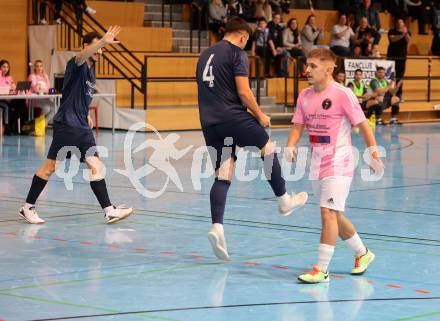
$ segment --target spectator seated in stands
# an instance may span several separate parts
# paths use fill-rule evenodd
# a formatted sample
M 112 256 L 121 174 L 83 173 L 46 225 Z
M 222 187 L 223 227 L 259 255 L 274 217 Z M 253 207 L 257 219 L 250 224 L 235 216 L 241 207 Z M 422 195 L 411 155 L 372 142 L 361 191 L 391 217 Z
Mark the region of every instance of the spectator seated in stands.
M 270 39 L 272 40 L 274 47 L 272 51 L 272 57 L 275 61 L 275 72 L 278 77 L 282 77 L 287 75 L 289 58 L 288 60 L 289 52 L 284 48 L 283 39 L 283 32 L 285 28 L 281 23 L 281 14 L 275 13 L 272 18 L 272 22 L 269 22 L 268 27 L 270 35 Z
M 222 39 L 224 34 L 224 29 L 226 21 L 227 13 L 227 9 L 223 4 L 222 0 L 211 0 L 209 7 L 209 29 L 213 32 L 216 37 L 217 42 Z
M 251 55 L 260 57 L 264 63 L 264 73 L 267 78 L 270 72 L 271 57 L 273 51 L 275 50 L 272 39 L 270 37 L 270 33 L 267 27 L 267 21 L 263 18 L 259 18 L 257 22 L 257 27 L 252 36 L 252 44 Z
M 3 109 L 4 114 L 5 130 L 5 134 L 16 134 L 20 132 L 19 123 L 23 124 L 27 117 L 27 111 L 24 99 L 18 99 L 10 100 L 6 99 L 4 100 L 0 100 L 0 108 Z M 15 82 L 10 74 L 11 70 L 9 62 L 5 60 L 0 60 L 0 86 L 5 93 L 13 94 L 17 94 Z M 16 121 L 20 118 L 20 122 Z
M 301 39 L 299 31 L 298 22 L 296 18 L 291 18 L 288 22 L 286 27 L 283 32 L 283 46 L 289 50 L 291 56 L 297 58 L 304 55 L 302 50 L 302 46 Z
M 367 108 L 367 100 L 371 97 L 367 94 L 368 90 L 367 85 L 366 85 L 364 80 L 363 79 L 363 73 L 361 69 L 356 69 L 354 75 L 354 79 L 347 84 L 347 87 L 351 89 L 357 98 L 364 112 L 366 112 Z
M 315 23 L 316 19 L 314 15 L 309 15 L 303 28 L 301 32 L 301 39 L 303 50 L 305 56 L 313 49 L 319 47 L 328 47 L 326 46 L 319 45 L 319 43 L 322 39 L 324 35 L 322 27 L 317 27 Z
M 255 7 L 255 11 L 254 15 L 257 20 L 260 18 L 265 18 L 267 22 L 270 22 L 272 19 L 272 9 L 269 3 L 269 0 L 257 0 Z
M 339 70 L 335 73 L 334 78 L 335 82 L 336 82 L 344 86 L 345 86 L 345 80 L 346 76 L 344 71 L 343 70 Z
M 239 0 L 230 0 L 228 1 L 227 10 L 227 16 L 228 18 L 233 17 L 242 17 L 244 13 L 242 4 L 241 3 Z
M 15 82 L 10 74 L 10 66 L 8 61 L 4 60 L 0 60 L 0 88 L 1 94 L 9 94 L 15 92 L 16 86 Z M 0 107 L 3 112 L 3 121 L 6 126 L 2 128 L 6 128 L 6 132 L 8 132 L 9 116 L 11 105 L 10 100 L 0 100 Z
M 283 44 L 286 49 L 289 50 L 290 56 L 297 59 L 298 69 L 301 74 L 304 70 L 305 58 L 302 48 L 301 38 L 299 32 L 298 22 L 296 18 L 291 18 L 288 22 L 286 27 L 283 32 Z
M 396 93 L 399 89 L 403 82 L 399 81 L 396 86 L 395 81 L 388 81 L 385 77 L 385 69 L 379 66 L 376 70 L 376 75 L 370 82 L 369 86 L 371 90 L 372 96 L 367 103 L 367 117 L 370 117 L 374 112 L 376 119 L 376 125 L 386 125 L 382 118 L 382 114 L 383 110 L 392 107 L 392 112 L 391 117 L 390 124 L 401 125 L 397 118 L 399 113 L 400 108 L 399 104 L 400 100 L 396 95 Z
M 39 60 L 35 60 L 33 67 L 33 72 L 28 77 L 28 79 L 31 83 L 31 89 L 32 93 L 37 94 L 48 94 L 50 87 L 51 87 L 49 78 L 44 69 L 43 61 Z M 37 107 L 40 111 L 40 115 L 44 115 L 46 118 L 46 124 L 50 121 L 53 115 L 51 111 L 51 105 L 49 99 L 45 100 L 41 99 L 36 100 L 36 99 L 32 101 L 32 106 L 33 108 Z
M 289 14 L 290 10 L 289 11 L 290 5 L 290 0 L 270 0 L 269 3 L 271 4 L 273 12 L 278 13 L 282 13 Z
M 367 17 L 367 23 L 370 29 L 371 34 L 374 39 L 374 44 L 379 44 L 381 36 L 380 33 L 381 27 L 379 14 L 376 9 L 371 6 L 371 0 L 363 0 L 363 5 L 356 10 L 355 19 L 355 27 L 361 24 L 362 18 Z
M 373 44 L 371 52 L 369 57 L 374 58 L 381 58 L 381 54 L 380 52 L 379 45 L 377 44 Z
M 350 40 L 354 37 L 354 33 L 352 29 L 348 24 L 347 16 L 344 14 L 339 15 L 339 20 L 338 24 L 334 25 L 332 29 L 331 35 L 330 48 L 337 56 L 347 57 L 351 54 L 350 45 Z
M 370 55 L 372 51 L 373 45 L 375 43 L 375 39 L 374 37 L 375 31 L 369 26 L 368 21 L 366 17 L 362 17 L 359 25 L 356 29 L 355 34 L 353 38 L 353 44 L 361 47 L 361 55 L 364 56 L 368 56 Z
M 255 11 L 256 4 L 256 0 L 242 0 L 241 2 L 243 11 L 243 15 L 240 17 L 242 18 L 249 22 L 256 22 Z

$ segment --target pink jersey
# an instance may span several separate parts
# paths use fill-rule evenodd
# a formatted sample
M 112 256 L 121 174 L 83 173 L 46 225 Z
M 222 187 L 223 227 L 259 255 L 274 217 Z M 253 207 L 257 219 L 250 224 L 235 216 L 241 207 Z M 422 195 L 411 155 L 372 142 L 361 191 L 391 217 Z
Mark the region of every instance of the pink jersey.
M 12 85 L 14 82 L 12 77 L 10 76 L 2 76 L 1 72 L 0 75 L 0 86 L 12 86 Z
M 363 112 L 354 93 L 349 89 L 335 82 L 334 82 L 323 91 L 318 93 L 314 91 L 313 87 L 306 88 L 300 94 L 298 98 L 296 111 L 292 120 L 293 123 L 304 124 L 308 129 L 312 155 L 312 159 L 310 169 L 310 179 L 320 179 L 331 176 L 353 176 L 354 168 L 354 164 L 351 140 L 351 132 L 352 126 L 355 126 L 366 120 Z
M 39 93 L 39 82 L 43 82 L 44 83 L 43 88 L 43 92 L 47 94 L 49 91 L 50 85 L 50 81 L 48 75 L 44 73 L 44 74 L 41 75 L 33 73 L 29 75 L 28 80 L 32 82 L 31 89 L 33 93 Z

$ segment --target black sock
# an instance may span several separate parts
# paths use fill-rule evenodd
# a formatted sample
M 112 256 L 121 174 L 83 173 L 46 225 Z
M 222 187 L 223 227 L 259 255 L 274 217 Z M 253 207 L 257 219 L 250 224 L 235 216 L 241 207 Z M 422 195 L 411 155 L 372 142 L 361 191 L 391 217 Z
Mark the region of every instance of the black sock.
M 28 195 L 26 199 L 26 203 L 30 204 L 35 205 L 36 202 L 39 196 L 45 187 L 48 181 L 43 179 L 36 175 L 34 175 L 30 189 Z
M 106 180 L 102 179 L 97 181 L 92 181 L 91 180 L 90 185 L 98 201 L 103 209 L 112 205 L 109 199 L 105 181 Z
M 381 112 L 381 105 L 378 104 L 370 106 L 367 110 L 367 114 L 366 117 L 369 118 L 374 114 L 375 114 L 378 119 L 380 117 L 382 113 Z
M 398 118 L 396 117 L 398 116 L 400 109 L 400 105 L 398 104 L 394 104 L 396 105 L 392 105 L 392 117 Z
M 211 215 L 212 219 L 212 223 L 218 223 L 223 224 L 223 220 L 226 201 L 228 190 L 230 186 L 231 182 L 226 180 L 220 180 L 216 178 L 211 189 L 210 194 Z
M 265 156 L 266 157 L 261 157 L 264 163 L 264 172 L 267 179 L 275 195 L 279 197 L 286 193 L 285 182 L 284 178 L 282 176 L 282 170 L 276 153 Z

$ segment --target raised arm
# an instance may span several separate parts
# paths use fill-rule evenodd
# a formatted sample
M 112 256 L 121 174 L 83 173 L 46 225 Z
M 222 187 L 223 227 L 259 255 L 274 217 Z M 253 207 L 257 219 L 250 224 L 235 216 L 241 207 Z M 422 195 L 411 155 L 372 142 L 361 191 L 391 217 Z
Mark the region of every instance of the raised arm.
M 121 28 L 118 26 L 111 26 L 106 33 L 101 39 L 96 42 L 92 44 L 87 45 L 81 52 L 76 55 L 75 60 L 76 64 L 79 66 L 83 64 L 99 50 L 108 44 L 114 44 L 120 42 L 113 39 L 119 34 Z

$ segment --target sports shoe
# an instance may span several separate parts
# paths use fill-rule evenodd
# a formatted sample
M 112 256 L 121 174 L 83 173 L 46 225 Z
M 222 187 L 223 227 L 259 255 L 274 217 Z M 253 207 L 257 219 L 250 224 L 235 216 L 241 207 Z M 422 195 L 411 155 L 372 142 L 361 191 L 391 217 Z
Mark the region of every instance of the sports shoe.
M 330 278 L 329 279 L 329 274 L 330 273 L 321 271 L 317 265 L 315 265 L 312 270 L 306 273 L 299 276 L 298 275 L 298 280 L 304 283 L 311 283 L 309 284 L 318 283 L 325 283 L 329 282 Z
M 87 6 L 85 10 L 85 11 L 91 15 L 95 15 L 96 14 L 96 10 L 92 8 Z
M 214 223 L 208 233 L 208 238 L 211 244 L 213 251 L 217 258 L 221 259 L 222 260 L 229 261 L 229 254 L 228 256 L 226 241 L 224 236 L 224 232 L 223 225 L 218 223 Z
M 395 118 L 392 118 L 389 123 L 389 125 L 402 125 L 402 123 L 397 120 L 399 119 Z
M 46 19 L 41 19 L 40 22 L 41 25 L 46 25 L 48 23 Z
M 123 205 L 120 205 L 116 207 L 109 213 L 105 213 L 105 217 L 107 221 L 107 224 L 112 224 L 122 220 L 133 214 L 134 210 L 133 208 L 127 208 Z
M 55 21 L 56 24 L 61 25 L 62 23 L 62 22 L 61 18 L 57 18 Z
M 45 222 L 45 220 L 41 219 L 36 211 L 35 206 L 33 206 L 29 208 L 26 208 L 24 205 L 19 211 L 19 215 L 23 218 L 28 222 L 32 224 L 40 224 Z
M 375 256 L 368 248 L 366 254 L 362 255 L 363 256 L 356 255 L 355 258 L 354 268 L 352 270 L 351 274 L 354 275 L 362 275 L 366 270 L 369 264 L 374 261 Z
M 383 126 L 388 125 L 382 120 L 384 119 L 380 118 L 376 120 L 376 125 Z
M 304 206 L 307 201 L 309 195 L 305 192 L 301 192 L 297 194 L 293 193 L 289 196 L 287 193 L 279 198 L 279 213 L 283 216 L 287 216 L 291 214 L 294 210 Z

